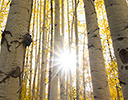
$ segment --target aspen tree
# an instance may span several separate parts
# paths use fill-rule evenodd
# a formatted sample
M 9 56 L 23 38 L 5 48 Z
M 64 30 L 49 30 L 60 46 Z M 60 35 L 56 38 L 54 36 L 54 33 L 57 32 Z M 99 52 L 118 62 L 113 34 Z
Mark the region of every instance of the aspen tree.
M 46 12 L 46 0 L 44 0 L 44 8 L 43 12 L 44 10 L 43 17 L 43 34 L 42 39 L 43 37 L 42 42 L 42 58 L 41 71 L 41 76 L 40 89 L 40 100 L 43 100 L 44 93 L 43 89 L 46 89 L 42 86 L 44 86 L 44 82 L 45 78 L 44 80 L 45 68 L 45 62 L 46 64 L 45 59 L 45 40 L 46 36 L 45 38 L 46 34 L 45 27 L 46 29 L 45 25 L 46 21 L 45 22 L 46 18 L 46 14 L 45 16 Z
M 86 88 L 85 75 L 85 60 L 84 62 L 85 58 L 85 37 L 86 35 L 84 33 L 84 37 L 83 50 L 83 86 L 84 90 L 83 94 L 84 96 L 84 100 L 86 100 Z
M 30 73 L 29 78 L 30 76 L 29 81 L 29 99 L 31 100 L 32 98 L 32 71 L 33 73 L 32 68 L 32 63 L 33 55 L 34 51 L 33 53 L 34 47 L 33 42 L 31 46 L 31 50 L 30 53 L 31 51 L 30 60 Z M 33 21 L 32 28 L 32 35 L 34 38 L 35 27 L 34 29 L 35 25 L 34 22 L 35 24 L 35 10 L 31 11 L 33 12 L 33 15 L 32 20 L 33 18 L 32 23 Z M 33 3 L 33 6 L 34 4 L 33 9 L 35 9 L 35 3 L 36 5 L 35 1 L 36 2 L 35 0 Z
M 58 63 L 57 59 L 60 59 L 59 56 L 61 53 L 60 54 L 61 40 L 62 42 L 60 35 L 60 6 L 58 5 L 60 5 L 59 1 L 61 0 L 55 0 L 55 26 L 54 41 L 54 53 L 53 68 L 52 78 L 53 78 L 51 81 L 51 93 L 50 100 L 57 100 L 58 98 L 58 74 L 60 67 L 59 69 L 60 65 Z
M 60 98 L 61 100 L 65 100 L 65 75 L 64 66 L 62 66 L 62 68 L 60 70 Z M 64 53 L 64 0 L 61 1 L 62 7 L 62 32 L 61 36 L 62 40 L 62 45 L 61 43 L 62 47 L 61 46 L 62 50 L 61 48 L 62 53 Z
M 21 96 L 20 93 L 21 92 L 22 76 L 24 60 L 26 48 L 27 44 L 24 43 L 28 42 L 23 39 L 27 39 L 31 39 L 30 38 L 29 34 L 27 35 L 29 38 L 25 38 L 25 34 L 28 33 L 29 33 L 29 26 L 30 19 L 29 17 L 31 12 L 29 12 L 30 10 L 28 0 L 12 0 L 10 7 L 9 13 L 6 25 L 6 27 L 2 35 L 1 51 L 0 58 L 0 100 L 19 100 Z M 31 41 L 32 40 L 30 40 L 28 44 L 30 45 Z
M 66 84 L 66 100 L 68 100 L 68 96 L 69 94 L 68 89 L 69 83 L 68 85 L 69 81 L 69 77 L 68 76 L 69 72 L 68 70 L 66 77 L 67 77 Z
M 42 38 L 40 38 L 42 35 L 42 30 L 41 32 L 42 28 L 42 21 L 41 23 L 42 19 L 42 15 L 41 17 L 42 12 L 41 7 L 42 9 L 42 5 L 41 1 L 43 0 L 38 1 L 40 2 L 40 7 L 39 20 L 40 21 L 39 24 L 39 46 L 38 51 L 39 49 L 38 56 L 38 63 L 37 67 L 38 65 L 38 70 L 37 83 L 37 89 L 36 93 L 37 91 L 36 95 L 36 99 L 34 100 L 39 100 L 40 90 L 40 78 L 41 70 L 40 72 L 41 67 L 40 69 L 41 63 L 41 59 L 40 61 L 41 57 L 41 42 Z
M 93 88 L 94 99 L 97 100 L 110 100 L 110 96 L 109 91 L 108 83 L 106 71 L 104 61 L 102 50 L 100 38 L 99 33 L 99 28 L 98 26 L 96 13 L 94 4 L 93 0 L 84 0 L 85 13 L 86 19 L 87 29 L 88 45 L 89 52 L 89 56 L 91 71 L 92 80 Z
M 76 99 L 79 100 L 80 100 L 80 92 L 79 79 L 79 52 L 78 39 L 79 41 L 78 36 L 78 32 L 77 19 L 77 5 L 78 7 L 77 3 L 78 4 L 77 0 L 75 0 L 75 31 L 76 45 Z
M 35 49 L 35 53 L 34 51 L 35 55 L 34 58 L 35 56 L 35 65 L 34 72 L 33 81 L 32 94 L 32 100 L 36 99 L 35 98 L 35 89 L 36 85 L 37 71 L 37 66 L 38 68 L 37 64 L 38 60 L 37 60 L 39 55 L 37 53 L 38 46 L 37 45 L 37 41 L 36 42 Z M 34 29 L 36 27 L 36 41 L 37 39 L 38 37 L 38 13 L 39 15 L 38 6 L 38 0 L 36 0 L 35 7 L 37 11 L 36 15 L 35 18 L 36 16 L 35 21 L 35 26 Z
M 49 79 L 48 92 L 48 100 L 50 100 L 50 97 L 52 93 L 51 92 L 51 79 L 52 69 L 51 71 L 52 67 L 51 69 L 52 65 L 52 61 L 53 51 L 53 5 L 52 0 L 50 0 L 51 10 L 51 36 L 50 49 L 50 56 L 49 69 Z
M 127 78 L 128 74 L 128 44 L 127 46 L 128 40 L 128 9 L 127 5 L 126 0 L 103 0 L 105 1 L 105 5 L 107 14 L 108 20 L 109 25 L 112 39 L 114 50 L 115 55 L 117 62 L 119 74 L 120 85 L 121 85 L 123 91 L 124 99 L 127 100 L 128 98 L 128 76 Z

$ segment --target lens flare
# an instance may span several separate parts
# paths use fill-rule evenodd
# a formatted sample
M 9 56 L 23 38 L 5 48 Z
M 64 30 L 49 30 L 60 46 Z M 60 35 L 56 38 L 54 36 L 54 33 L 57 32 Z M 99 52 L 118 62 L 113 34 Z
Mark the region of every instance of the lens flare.
M 75 54 L 71 54 L 64 52 L 66 53 L 61 54 L 60 58 L 60 62 L 62 66 L 63 66 L 65 71 L 72 70 L 70 71 L 75 71 L 76 67 L 75 69 L 76 63 L 76 55 Z

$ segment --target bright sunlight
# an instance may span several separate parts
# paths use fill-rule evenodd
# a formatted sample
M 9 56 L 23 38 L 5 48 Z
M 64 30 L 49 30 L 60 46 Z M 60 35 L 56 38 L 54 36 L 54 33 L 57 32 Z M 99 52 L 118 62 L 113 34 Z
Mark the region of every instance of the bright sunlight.
M 76 57 L 75 53 L 68 54 L 70 53 L 66 52 L 62 54 L 60 58 L 60 63 L 62 64 L 62 68 L 63 66 L 65 71 L 66 71 L 70 70 L 74 72 L 75 72 L 76 66 Z

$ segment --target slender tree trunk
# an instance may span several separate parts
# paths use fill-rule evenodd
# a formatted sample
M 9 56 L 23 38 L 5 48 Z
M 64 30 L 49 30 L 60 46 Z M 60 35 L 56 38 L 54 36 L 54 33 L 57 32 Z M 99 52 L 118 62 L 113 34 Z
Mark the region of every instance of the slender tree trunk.
M 54 37 L 55 35 L 54 42 L 54 58 L 53 67 L 53 71 L 52 75 L 53 79 L 51 82 L 52 87 L 51 90 L 52 95 L 49 97 L 51 97 L 50 100 L 57 100 L 58 98 L 58 79 L 59 65 L 57 59 L 59 59 L 59 55 L 61 54 L 60 51 L 60 46 L 61 48 L 60 44 L 61 46 L 60 42 L 61 44 L 60 30 L 60 6 L 58 5 L 60 5 L 59 1 L 61 0 L 55 0 L 55 30 Z
M 71 46 L 73 42 L 73 31 L 74 19 L 74 13 L 75 15 L 74 10 L 74 4 L 73 0 L 72 0 L 72 4 L 73 16 L 71 26 Z
M 45 60 L 44 56 L 45 58 L 45 34 L 46 36 L 45 28 L 45 24 L 46 14 L 45 16 L 46 12 L 46 0 L 44 0 L 44 8 L 43 12 L 44 10 L 43 17 L 43 33 L 42 46 L 42 58 L 41 71 L 41 76 L 40 89 L 40 100 L 43 100 L 43 94 L 44 96 L 43 92 L 44 93 L 43 88 L 44 84 L 43 86 L 44 82 L 44 77 L 45 71 L 44 73 L 45 66 L 45 62 L 46 64 Z
M 75 13 L 74 10 L 74 1 L 72 0 L 72 6 L 73 14 L 71 26 L 71 35 L 70 42 L 69 47 L 70 45 L 69 50 L 69 54 L 71 54 L 71 50 L 73 49 L 71 49 L 73 41 L 73 32 L 74 18 Z M 72 81 L 72 72 L 70 68 L 69 70 L 71 71 L 69 72 L 70 78 L 70 100 L 74 99 L 73 98 L 73 96 L 72 91 L 73 93 L 72 88 L 73 90 Z M 78 5 L 78 4 L 77 3 L 77 5 Z
M 68 100 L 68 88 L 69 84 L 68 86 L 69 76 L 68 77 L 69 73 L 67 71 L 67 75 L 66 78 L 67 76 L 66 87 L 66 100 Z
M 20 46 L 19 43 L 20 42 L 23 40 L 23 37 L 27 32 L 28 34 L 29 26 L 29 15 L 30 13 L 28 11 L 28 0 L 12 0 L 11 4 L 10 5 L 10 9 L 6 25 L 6 27 L 2 35 L 1 49 L 0 60 L 0 100 L 16 100 L 20 99 L 21 86 L 22 82 L 21 78 L 23 70 L 24 59 L 25 51 L 26 50 L 24 44 L 23 46 L 22 42 Z M 22 38 L 22 39 L 18 39 L 21 38 Z
M 61 100 L 65 100 L 65 75 L 64 66 L 62 66 L 62 68 L 60 70 L 60 98 Z M 61 49 L 62 48 L 61 50 L 63 54 L 64 52 L 64 0 L 61 1 L 62 5 L 62 35 L 61 33 L 62 37 L 61 35 L 62 39 L 62 44 L 60 45 L 62 45 Z
M 32 94 L 32 100 L 34 100 L 35 96 L 36 80 L 37 76 L 37 71 L 38 65 L 37 67 L 38 57 L 39 55 L 37 53 L 38 49 L 37 51 L 38 47 L 37 45 L 38 45 L 36 42 L 35 49 L 35 56 L 34 54 L 35 60 L 35 67 L 34 72 L 33 81 Z M 36 22 L 36 24 L 34 28 L 36 27 L 37 31 L 36 29 L 36 41 L 38 37 L 38 12 L 39 14 L 38 7 L 38 0 L 37 0 L 35 4 L 35 7 L 37 11 L 36 16 L 35 24 Z
M 86 17 L 87 30 L 88 42 L 89 55 L 91 71 L 92 80 L 93 88 L 94 99 L 97 100 L 110 100 L 110 96 L 109 91 L 108 83 L 106 71 L 104 61 L 102 50 L 100 38 L 99 34 L 99 30 L 98 26 L 96 13 L 94 4 L 93 0 L 84 0 L 85 13 Z
M 76 99 L 79 100 L 80 100 L 80 92 L 79 79 L 79 52 L 78 39 L 78 33 L 77 20 L 77 0 L 75 0 L 75 30 L 76 44 L 76 97 L 77 95 Z
M 44 58 L 42 59 L 44 59 L 44 63 L 43 74 L 43 99 L 46 99 L 46 76 L 47 72 L 46 74 L 47 68 L 47 54 L 49 53 L 45 52 L 44 54 Z M 49 51 L 46 49 L 47 46 L 48 48 L 47 43 L 47 32 L 45 33 L 46 35 L 44 39 L 45 43 L 44 42 L 45 45 L 45 51 Z
M 30 62 L 30 73 L 29 78 L 30 76 L 29 81 L 29 99 L 31 100 L 32 98 L 32 71 L 33 73 L 32 69 L 32 65 L 33 53 L 34 46 L 32 42 L 31 49 Z M 35 10 L 33 10 L 33 18 L 32 16 L 33 22 L 32 29 L 32 33 L 33 39 L 34 37 L 35 27 L 34 29 L 35 25 L 34 23 L 35 21 Z M 34 5 L 34 9 L 36 4 L 35 1 L 33 5 Z
M 63 74 L 65 74 L 64 70 L 63 70 L 62 69 L 63 69 L 65 68 L 63 68 L 61 69 L 60 74 L 60 98 L 61 100 L 65 100 L 65 75 Z
M 84 90 L 83 94 L 84 96 L 84 100 L 86 100 L 86 88 L 85 75 L 85 60 L 84 62 L 85 58 L 85 37 L 86 35 L 84 33 L 84 37 L 83 50 L 83 86 Z
M 128 76 L 127 78 L 128 74 L 128 47 L 127 42 L 128 44 L 128 8 L 126 2 L 126 0 L 112 0 L 108 1 L 110 0 L 105 0 L 105 4 L 108 20 L 110 28 L 111 35 L 113 43 L 115 56 L 116 56 L 117 62 L 119 73 L 119 78 L 121 87 L 122 87 L 124 98 L 126 100 L 128 99 Z
M 28 70 L 28 56 L 29 50 L 26 50 L 25 59 L 24 69 L 25 69 L 23 73 L 23 77 L 22 88 L 21 98 L 23 99 L 26 98 L 27 86 L 27 84 L 28 80 L 27 82 Z
M 52 67 L 52 63 L 53 49 L 53 5 L 52 0 L 50 0 L 51 2 L 50 1 L 51 7 L 51 36 L 50 49 L 51 47 L 50 53 L 50 57 L 49 70 L 49 79 L 48 92 L 48 100 L 50 100 L 51 92 L 51 76 L 52 72 L 51 67 Z
M 69 34 L 69 55 L 71 55 L 71 46 L 73 41 L 73 22 L 71 23 L 72 27 L 71 27 L 71 32 L 70 32 L 70 21 L 69 21 L 69 1 L 68 1 L 68 7 L 67 7 L 68 9 L 67 10 L 68 11 L 68 30 L 69 31 L 68 34 Z M 70 77 L 70 100 L 72 100 L 72 71 L 71 70 L 70 67 L 69 67 L 69 77 Z M 73 21 L 74 21 L 74 17 L 73 17 Z M 69 66 L 71 66 L 70 64 Z M 73 16 L 75 16 L 73 15 Z
M 28 0 L 29 6 L 28 5 L 29 9 L 29 23 L 28 28 L 30 33 L 30 27 L 32 14 L 33 8 L 33 0 Z
M 41 60 L 41 42 L 42 38 L 40 38 L 42 34 L 42 30 L 41 32 L 42 28 L 41 26 L 42 24 L 41 20 L 42 22 L 42 15 L 41 17 L 42 13 L 42 5 L 41 1 L 43 0 L 39 0 L 40 4 L 40 9 L 39 13 L 40 11 L 39 16 L 39 46 L 38 51 L 39 49 L 38 54 L 38 66 L 37 64 L 38 68 L 38 72 L 37 81 L 37 85 L 36 98 L 35 100 L 39 100 L 40 96 L 39 97 L 40 93 L 40 79 L 41 69 L 40 71 L 41 67 L 40 69 L 41 62 L 40 58 Z

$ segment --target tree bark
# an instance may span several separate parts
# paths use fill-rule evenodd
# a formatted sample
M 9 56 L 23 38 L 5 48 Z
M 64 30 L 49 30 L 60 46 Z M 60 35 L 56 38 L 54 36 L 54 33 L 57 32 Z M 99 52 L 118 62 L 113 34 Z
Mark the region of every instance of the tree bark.
M 46 29 L 45 25 L 46 21 L 45 22 L 46 18 L 46 14 L 45 16 L 46 12 L 46 0 L 44 0 L 44 7 L 43 20 L 43 33 L 42 46 L 42 58 L 41 71 L 41 76 L 40 89 L 40 100 L 43 100 L 44 95 L 44 91 L 45 89 L 44 86 L 45 82 L 44 84 L 45 80 L 44 82 L 45 78 L 44 79 L 45 75 L 45 66 L 46 68 L 45 64 L 46 66 L 45 62 L 46 64 L 45 55 L 45 44 L 46 40 L 45 42 L 46 36 L 45 38 L 46 34 Z M 44 90 L 43 90 L 43 89 L 44 89 Z
M 62 66 L 62 68 L 60 70 L 60 98 L 61 100 L 65 100 L 66 99 L 65 96 L 65 75 L 64 66 Z M 62 31 L 62 35 L 61 33 L 62 37 L 61 35 L 62 39 L 61 41 L 62 41 L 61 47 L 62 49 L 61 50 L 63 54 L 64 52 L 64 0 L 61 1 L 62 5 L 62 29 L 61 27 Z
M 36 99 L 35 98 L 35 93 L 36 83 L 37 73 L 38 65 L 37 67 L 38 62 L 38 58 L 39 56 L 37 52 L 38 51 L 37 48 L 38 50 L 37 44 L 36 42 L 35 49 L 35 53 L 34 51 L 35 55 L 34 58 L 35 56 L 35 64 L 34 73 L 32 74 L 34 74 L 33 78 L 33 82 L 32 93 L 32 100 Z M 36 27 L 38 29 L 38 13 L 39 15 L 38 6 L 38 1 L 36 0 L 35 4 L 35 8 L 37 11 L 37 13 L 35 14 L 37 17 L 35 19 L 35 24 L 36 22 L 34 29 Z M 38 37 L 38 30 L 35 31 L 36 33 L 36 40 Z
M 22 76 L 24 60 L 26 48 L 25 47 L 21 41 L 23 41 L 23 37 L 26 33 L 30 33 L 28 32 L 29 28 L 29 18 L 30 16 L 29 9 L 31 9 L 27 6 L 29 5 L 28 0 L 12 0 L 12 1 L 10 5 L 10 9 L 7 21 L 5 30 L 2 35 L 1 51 L 0 58 L 0 100 L 19 100 L 21 95 L 20 96 L 22 80 L 21 76 Z M 19 45 L 19 42 L 21 42 L 21 45 Z M 16 41 L 18 42 L 13 42 Z
M 55 35 L 54 42 L 54 54 L 53 67 L 53 71 L 52 76 L 53 78 L 51 82 L 51 93 L 52 93 L 50 97 L 50 100 L 57 100 L 58 98 L 58 79 L 59 65 L 57 59 L 60 59 L 59 56 L 61 53 L 60 54 L 60 49 L 61 45 L 60 47 L 61 43 L 60 30 L 60 6 L 58 5 L 60 5 L 59 1 L 61 0 L 55 0 L 55 30 L 54 37 Z
M 78 4 L 77 0 L 75 0 L 75 31 L 76 45 L 76 99 L 79 100 L 80 100 L 80 92 L 79 79 L 79 50 L 78 41 L 79 41 L 78 37 L 78 33 L 77 20 L 77 5 L 78 7 L 77 2 Z
M 117 61 L 118 68 L 119 74 L 120 85 L 121 85 L 123 91 L 124 99 L 127 100 L 128 98 L 128 44 L 127 46 L 128 40 L 128 9 L 127 5 L 126 0 L 105 0 L 105 4 L 108 20 L 110 28 L 111 35 L 114 49 L 114 51 Z
M 85 37 L 86 39 L 85 35 L 86 37 L 85 33 L 84 36 L 83 43 L 84 41 L 83 46 L 83 88 L 84 88 L 83 93 L 84 97 L 83 95 L 84 100 L 86 100 L 86 88 L 85 75 Z
M 100 38 L 99 33 L 99 28 L 98 26 L 96 13 L 94 4 L 93 0 L 84 0 L 85 14 L 86 18 L 87 30 L 88 42 L 89 56 L 91 71 L 92 80 L 93 88 L 94 99 L 97 100 L 110 100 L 110 96 L 109 91 L 108 83 L 106 71 L 104 61 L 102 50 Z
M 52 62 L 53 58 L 52 60 L 53 54 L 53 5 L 52 0 L 50 0 L 51 10 L 51 36 L 50 49 L 50 56 L 49 69 L 49 78 L 48 91 L 48 100 L 50 100 L 51 92 L 51 79 L 52 69 L 51 71 L 52 67 L 51 69 L 52 65 Z

